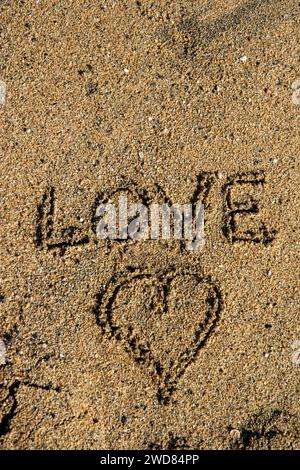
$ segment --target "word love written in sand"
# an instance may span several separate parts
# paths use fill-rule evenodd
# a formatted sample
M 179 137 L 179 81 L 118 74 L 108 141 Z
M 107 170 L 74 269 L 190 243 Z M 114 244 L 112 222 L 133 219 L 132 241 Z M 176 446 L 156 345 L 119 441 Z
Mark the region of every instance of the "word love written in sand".
M 217 285 L 210 277 L 201 275 L 197 269 L 173 272 L 169 270 L 161 274 L 140 272 L 132 268 L 125 273 L 113 276 L 97 295 L 94 307 L 94 312 L 98 326 L 102 329 L 104 335 L 110 339 L 119 342 L 138 365 L 142 367 L 152 378 L 157 388 L 157 398 L 161 404 L 167 403 L 178 384 L 180 378 L 194 361 L 213 333 L 219 321 L 223 307 L 221 292 Z M 116 188 L 97 194 L 90 212 L 90 230 L 85 232 L 76 226 L 57 227 L 56 208 L 58 203 L 55 188 L 51 187 L 46 190 L 37 209 L 36 240 L 36 247 L 47 251 L 58 249 L 63 255 L 68 248 L 101 242 L 96 238 L 96 228 L 98 223 L 97 210 L 100 204 L 117 200 L 124 195 L 135 203 L 142 202 L 145 206 L 156 203 L 174 204 L 160 186 L 144 188 L 133 182 L 128 182 Z M 219 194 L 222 199 L 222 224 L 220 228 L 226 240 L 232 244 L 240 242 L 258 244 L 266 246 L 272 243 L 276 233 L 262 219 L 262 194 L 266 184 L 264 172 L 251 172 L 232 175 L 226 178 L 219 188 Z M 209 213 L 212 202 L 211 194 L 217 192 L 219 177 L 218 172 L 204 172 L 197 176 L 196 186 L 191 197 L 191 204 L 195 206 L 200 202 Z M 131 241 L 120 239 L 119 243 L 141 243 L 141 241 Z M 116 246 L 115 240 L 103 241 Z
M 141 203 L 146 207 L 156 203 L 175 205 L 158 184 L 147 188 L 131 181 L 123 184 L 111 190 L 104 191 L 96 195 L 90 211 L 89 222 L 89 227 L 84 229 L 76 225 L 66 226 L 57 226 L 56 209 L 59 204 L 54 186 L 47 188 L 37 209 L 37 215 L 35 235 L 35 243 L 37 248 L 47 250 L 59 249 L 63 255 L 69 247 L 76 247 L 93 243 L 97 245 L 100 241 L 95 233 L 99 220 L 97 209 L 101 204 L 116 203 L 120 197 L 125 197 L 134 204 Z M 221 229 L 226 240 L 233 244 L 238 242 L 260 244 L 266 246 L 273 242 L 276 232 L 265 224 L 262 218 L 261 210 L 263 204 L 261 199 L 266 183 L 266 178 L 264 172 L 259 172 L 240 173 L 227 177 L 219 192 L 223 200 L 222 209 L 223 213 Z M 197 176 L 195 188 L 189 203 L 195 208 L 200 201 L 203 206 L 207 215 L 211 206 L 209 199 L 219 180 L 219 172 L 203 172 Z M 109 244 L 110 248 L 123 244 L 142 243 L 142 241 L 125 240 L 121 237 L 113 240 L 100 240 L 101 242 Z M 184 250 L 184 243 L 178 241 L 180 248 Z
M 153 379 L 157 386 L 157 397 L 160 403 L 164 404 L 168 402 L 186 368 L 193 362 L 213 332 L 218 323 L 222 309 L 222 299 L 220 290 L 210 277 L 201 276 L 197 272 L 183 271 L 166 272 L 159 274 L 143 273 L 135 271 L 114 276 L 98 294 L 94 310 L 97 323 L 108 338 L 113 338 L 121 344 L 137 364 L 143 368 Z

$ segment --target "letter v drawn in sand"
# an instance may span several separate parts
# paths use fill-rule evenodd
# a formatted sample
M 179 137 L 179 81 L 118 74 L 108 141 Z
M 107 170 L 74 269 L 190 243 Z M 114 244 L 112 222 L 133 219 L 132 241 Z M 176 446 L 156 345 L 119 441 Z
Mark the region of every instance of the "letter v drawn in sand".
M 223 305 L 221 291 L 209 276 L 204 276 L 192 270 L 178 270 L 155 274 L 135 271 L 115 275 L 97 295 L 94 311 L 97 323 L 108 338 L 113 338 L 122 344 L 127 352 L 153 379 L 157 386 L 157 397 L 160 403 L 164 404 L 168 402 L 177 385 L 179 380 L 189 365 L 194 362 L 197 356 L 215 330 L 221 315 Z

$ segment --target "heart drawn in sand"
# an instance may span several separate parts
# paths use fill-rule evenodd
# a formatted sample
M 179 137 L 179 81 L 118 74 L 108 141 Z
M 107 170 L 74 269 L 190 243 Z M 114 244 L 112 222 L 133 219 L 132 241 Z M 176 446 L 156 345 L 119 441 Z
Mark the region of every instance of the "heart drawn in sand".
M 192 272 L 180 272 L 174 271 L 159 275 L 139 272 L 121 274 L 114 277 L 97 296 L 97 300 L 94 310 L 98 324 L 109 338 L 114 338 L 122 343 L 135 362 L 141 365 L 154 378 L 158 388 L 157 398 L 163 403 L 167 402 L 174 390 L 179 379 L 183 374 L 188 366 L 195 360 L 198 353 L 203 348 L 218 322 L 222 308 L 222 302 L 220 290 L 212 281 L 210 277 L 206 277 Z

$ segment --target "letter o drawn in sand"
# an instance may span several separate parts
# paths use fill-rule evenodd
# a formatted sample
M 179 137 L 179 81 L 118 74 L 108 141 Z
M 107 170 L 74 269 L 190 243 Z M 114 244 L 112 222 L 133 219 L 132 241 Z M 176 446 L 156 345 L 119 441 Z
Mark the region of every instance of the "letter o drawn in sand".
M 190 364 L 194 362 L 200 350 L 204 347 L 219 321 L 222 309 L 222 298 L 220 290 L 210 278 L 188 271 L 175 271 L 162 274 L 155 274 L 143 273 L 134 271 L 118 275 L 112 278 L 98 294 L 94 310 L 97 323 L 108 338 L 113 338 L 121 343 L 132 358 L 138 364 L 153 378 L 158 387 L 157 396 L 158 400 L 164 404 L 168 402 L 177 385 L 178 381 Z

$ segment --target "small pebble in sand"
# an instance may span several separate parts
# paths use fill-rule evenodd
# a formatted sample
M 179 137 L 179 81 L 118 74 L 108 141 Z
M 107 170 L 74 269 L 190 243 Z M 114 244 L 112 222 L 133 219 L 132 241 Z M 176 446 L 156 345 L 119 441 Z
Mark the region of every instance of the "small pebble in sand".
M 237 429 L 233 429 L 230 431 L 230 435 L 231 439 L 235 440 L 239 440 L 241 436 L 241 432 Z
M 293 364 L 298 365 L 300 365 L 300 342 L 299 340 L 295 340 L 291 343 L 291 347 L 294 351 L 291 356 L 291 360 Z
M 292 358 L 291 359 L 293 364 L 298 365 L 300 365 L 300 350 L 295 351 L 292 355 Z
M 6 347 L 4 342 L 1 338 L 0 341 L 0 365 L 5 365 L 6 361 Z
M 248 57 L 245 55 L 244 55 L 240 57 L 240 61 L 244 63 L 248 60 Z
M 300 341 L 296 339 L 297 340 L 294 340 L 291 344 L 291 348 L 295 350 L 295 349 L 300 348 Z
M 215 85 L 213 88 L 213 91 L 217 93 L 220 93 L 221 89 L 219 85 Z
M 300 78 L 292 83 L 292 88 L 294 91 L 294 93 L 292 95 L 292 100 L 295 105 L 298 106 L 300 105 Z
M 128 68 L 124 68 L 124 73 L 127 74 L 129 73 L 129 69 Z
M 6 101 L 6 83 L 2 80 L 0 80 L 0 106 L 4 106 Z

